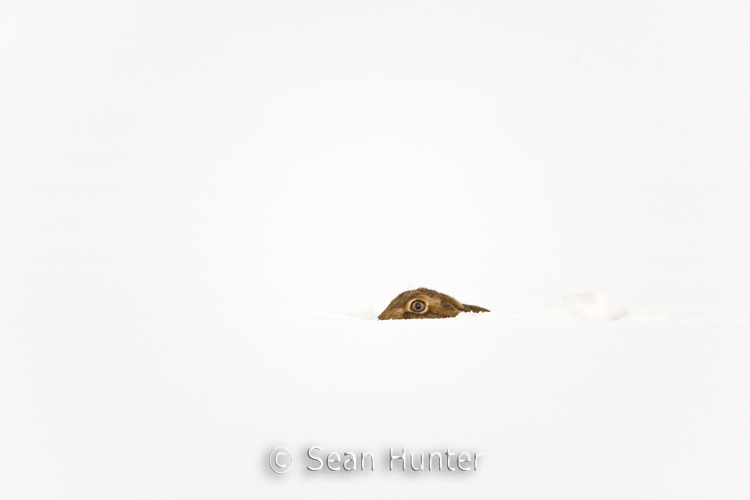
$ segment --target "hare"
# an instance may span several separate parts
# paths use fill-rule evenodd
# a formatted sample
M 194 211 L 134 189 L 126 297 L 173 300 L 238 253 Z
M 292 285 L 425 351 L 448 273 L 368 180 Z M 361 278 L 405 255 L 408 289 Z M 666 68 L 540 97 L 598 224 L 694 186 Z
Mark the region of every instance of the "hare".
M 489 310 L 481 307 L 470 305 L 464 305 L 452 297 L 427 288 L 418 288 L 418 289 L 406 291 L 398 295 L 378 317 L 378 320 L 437 318 L 445 318 L 454 317 L 463 312 L 489 312 Z

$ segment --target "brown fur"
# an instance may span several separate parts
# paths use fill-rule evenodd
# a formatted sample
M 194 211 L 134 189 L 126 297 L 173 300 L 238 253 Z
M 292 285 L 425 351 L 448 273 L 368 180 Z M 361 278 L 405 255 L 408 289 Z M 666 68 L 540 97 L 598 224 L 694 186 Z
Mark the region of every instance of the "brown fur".
M 406 291 L 398 295 L 378 317 L 378 320 L 404 319 L 443 318 L 455 317 L 462 312 L 489 312 L 489 310 L 481 307 L 463 304 L 452 297 L 427 288 L 419 288 L 414 290 Z M 425 302 L 424 312 L 415 312 L 410 309 L 410 305 L 419 300 Z

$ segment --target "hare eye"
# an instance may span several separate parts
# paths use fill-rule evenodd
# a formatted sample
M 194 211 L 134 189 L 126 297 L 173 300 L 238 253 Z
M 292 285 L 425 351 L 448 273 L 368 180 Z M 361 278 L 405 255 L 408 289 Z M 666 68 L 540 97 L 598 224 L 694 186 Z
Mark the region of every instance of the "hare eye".
M 424 301 L 420 300 L 414 300 L 410 305 L 410 309 L 414 312 L 420 313 L 424 311 L 426 309 L 426 305 Z

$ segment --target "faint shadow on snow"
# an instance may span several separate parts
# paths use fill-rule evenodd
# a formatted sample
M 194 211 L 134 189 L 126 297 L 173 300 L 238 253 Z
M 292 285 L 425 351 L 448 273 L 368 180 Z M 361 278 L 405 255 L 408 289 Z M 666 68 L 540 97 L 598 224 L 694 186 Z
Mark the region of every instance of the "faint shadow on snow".
M 618 320 L 623 318 L 629 314 L 629 311 L 624 308 L 610 305 L 606 296 L 599 292 L 592 291 L 583 293 L 569 295 L 565 297 L 565 308 L 561 309 L 550 309 L 549 312 L 554 314 L 581 317 L 589 319 L 608 320 Z
M 375 308 L 371 307 L 363 311 L 355 312 L 348 312 L 347 314 L 352 317 L 368 320 L 376 320 L 379 314 Z

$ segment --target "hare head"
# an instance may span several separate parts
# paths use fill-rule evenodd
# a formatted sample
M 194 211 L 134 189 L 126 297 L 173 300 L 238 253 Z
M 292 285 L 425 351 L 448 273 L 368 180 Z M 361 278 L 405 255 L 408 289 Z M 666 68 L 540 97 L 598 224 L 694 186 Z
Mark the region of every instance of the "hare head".
M 436 318 L 445 318 L 454 317 L 463 312 L 489 312 L 489 310 L 476 306 L 462 304 L 451 296 L 426 288 L 419 288 L 414 290 L 406 291 L 398 295 L 378 317 L 378 320 Z

